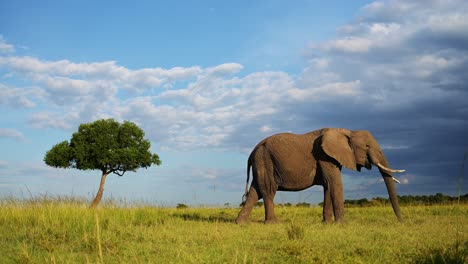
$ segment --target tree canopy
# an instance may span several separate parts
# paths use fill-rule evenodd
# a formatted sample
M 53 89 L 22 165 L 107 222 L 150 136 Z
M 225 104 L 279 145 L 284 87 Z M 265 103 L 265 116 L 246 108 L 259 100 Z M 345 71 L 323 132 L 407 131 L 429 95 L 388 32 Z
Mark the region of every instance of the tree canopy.
M 102 119 L 91 123 L 83 124 L 79 126 L 78 132 L 74 133 L 70 141 L 63 141 L 53 146 L 45 155 L 44 161 L 47 165 L 58 168 L 75 168 L 81 170 L 99 170 L 102 172 L 101 181 L 98 192 L 90 207 L 96 207 L 102 198 L 106 176 L 111 173 L 122 176 L 128 171 L 135 171 L 139 168 L 147 168 L 154 164 L 159 166 L 161 162 L 158 155 L 150 152 L 150 141 L 144 138 L 144 131 L 135 124 L 131 122 L 126 121 L 122 124 L 112 119 Z
M 106 174 L 113 173 L 122 176 L 127 171 L 134 171 L 139 168 L 145 168 L 149 167 L 153 164 L 160 166 L 161 162 L 158 155 L 150 152 L 150 141 L 144 138 L 144 131 L 135 124 L 131 122 L 126 121 L 122 124 L 112 119 L 103 119 L 91 123 L 83 124 L 79 126 L 78 132 L 74 133 L 70 141 L 64 141 L 55 145 L 46 154 L 44 160 L 47 165 L 59 168 L 75 168 L 81 170 L 99 170 Z

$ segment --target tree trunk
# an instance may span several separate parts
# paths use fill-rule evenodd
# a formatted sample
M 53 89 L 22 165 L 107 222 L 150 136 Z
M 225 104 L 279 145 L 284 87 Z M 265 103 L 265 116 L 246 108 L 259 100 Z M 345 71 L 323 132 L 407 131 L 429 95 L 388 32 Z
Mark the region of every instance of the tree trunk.
M 94 199 L 89 208 L 96 208 L 100 201 L 101 201 L 103 194 L 105 181 L 106 177 L 108 174 L 104 172 L 103 172 L 100 183 L 99 189 Z

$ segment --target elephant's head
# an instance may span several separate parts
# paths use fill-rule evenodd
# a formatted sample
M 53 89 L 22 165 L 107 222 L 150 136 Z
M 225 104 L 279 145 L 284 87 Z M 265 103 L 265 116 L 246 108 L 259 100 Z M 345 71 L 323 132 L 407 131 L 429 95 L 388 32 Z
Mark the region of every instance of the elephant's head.
M 324 152 L 329 156 L 334 159 L 342 165 L 347 168 L 360 171 L 362 167 L 369 169 L 374 165 L 378 167 L 381 174 L 384 180 L 389 194 L 393 209 L 398 219 L 401 220 L 401 216 L 397 197 L 393 181 L 398 182 L 392 175 L 391 173 L 398 172 L 402 172 L 405 170 L 393 170 L 389 168 L 389 164 L 378 143 L 369 131 L 363 130 L 351 131 L 346 129 L 332 128 L 330 129 L 323 129 L 321 137 L 321 146 Z

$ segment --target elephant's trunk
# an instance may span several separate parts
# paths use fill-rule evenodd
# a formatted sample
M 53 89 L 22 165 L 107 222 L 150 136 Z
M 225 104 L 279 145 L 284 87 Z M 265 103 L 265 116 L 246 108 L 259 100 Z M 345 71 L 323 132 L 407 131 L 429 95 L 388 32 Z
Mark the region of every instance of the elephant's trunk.
M 369 157 L 372 163 L 377 166 L 384 180 L 389 195 L 390 201 L 392 205 L 393 210 L 398 220 L 401 222 L 402 220 L 398 199 L 395 186 L 394 181 L 399 182 L 390 174 L 393 172 L 402 172 L 405 170 L 394 170 L 389 168 L 389 163 L 379 147 L 378 149 L 374 149 L 369 153 Z
M 378 170 L 380 170 L 387 188 L 387 189 L 392 207 L 395 214 L 397 218 L 401 223 L 402 219 L 401 214 L 398 200 L 394 182 L 392 176 L 390 175 L 385 175 L 383 174 L 388 174 L 380 169 Z
M 392 173 L 388 170 L 389 164 L 388 166 L 388 162 L 382 153 L 382 159 L 383 169 L 381 166 L 377 166 L 384 180 L 389 195 L 390 201 L 392 205 L 393 210 L 397 218 L 400 222 L 403 220 L 401 214 L 397 195 L 395 185 L 394 183 L 395 179 L 391 174 Z

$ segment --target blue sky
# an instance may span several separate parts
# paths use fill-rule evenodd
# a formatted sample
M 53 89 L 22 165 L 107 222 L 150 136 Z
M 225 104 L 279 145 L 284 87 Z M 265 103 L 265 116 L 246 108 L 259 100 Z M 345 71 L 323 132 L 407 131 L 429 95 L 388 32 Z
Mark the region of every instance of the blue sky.
M 0 147 L 0 196 L 65 195 L 94 196 L 99 183 L 99 171 L 60 170 L 47 167 L 42 160 L 45 152 L 58 142 L 69 139 L 80 124 L 107 117 L 135 122 L 143 128 L 163 162 L 162 166 L 127 174 L 123 177 L 111 176 L 106 183 L 105 195 L 131 200 L 143 200 L 164 205 L 179 203 L 197 204 L 237 204 L 242 196 L 247 156 L 257 142 L 269 135 L 280 132 L 302 133 L 325 127 L 341 127 L 370 130 L 382 145 L 392 167 L 407 169 L 406 173 L 398 175 L 402 181 L 397 190 L 400 195 L 432 194 L 439 192 L 455 195 L 468 133 L 468 4 L 464 1 L 308 1 L 141 1 L 131 4 L 124 1 L 7 1 L 0 3 Z M 376 169 L 359 173 L 343 170 L 346 198 L 386 196 L 385 187 Z M 277 193 L 276 202 L 321 202 L 321 186 L 297 193 Z

